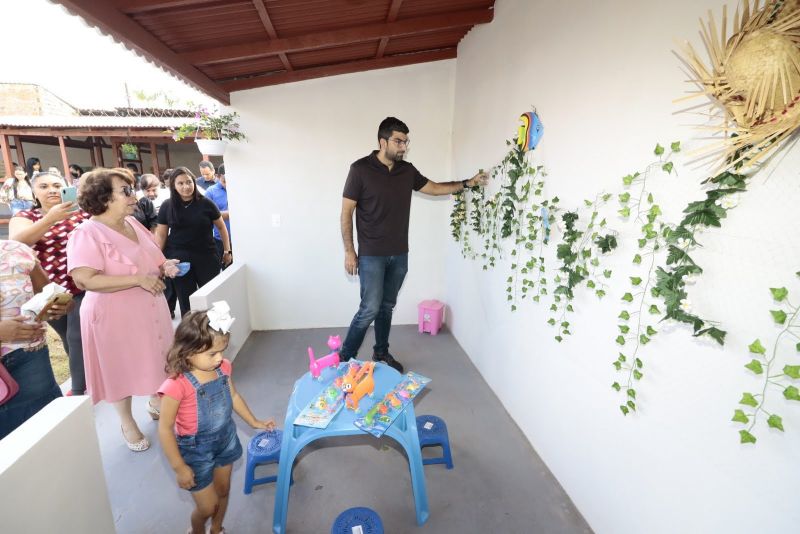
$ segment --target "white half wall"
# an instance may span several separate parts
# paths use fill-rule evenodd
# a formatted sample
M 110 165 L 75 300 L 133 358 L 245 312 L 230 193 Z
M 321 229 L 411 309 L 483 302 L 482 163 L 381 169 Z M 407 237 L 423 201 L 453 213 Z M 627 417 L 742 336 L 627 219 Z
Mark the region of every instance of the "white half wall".
M 615 270 L 609 295 L 601 302 L 579 293 L 571 322 L 574 335 L 559 345 L 547 321 L 547 306 L 528 302 L 512 315 L 506 302 L 507 262 L 487 275 L 476 262 L 464 261 L 453 243 L 448 246 L 446 299 L 451 308 L 450 324 L 458 340 L 595 531 L 602 534 L 784 532 L 797 530 L 800 514 L 794 489 L 800 477 L 797 460 L 800 443 L 800 408 L 785 401 L 776 389 L 770 407 L 784 418 L 785 433 L 767 429 L 762 419 L 756 428 L 757 446 L 738 444 L 739 425 L 730 421 L 743 391 L 752 391 L 760 382 L 742 366 L 748 362 L 747 345 L 757 337 L 770 344 L 778 332 L 767 311 L 775 307 L 767 288 L 785 286 L 796 296 L 800 288 L 795 276 L 800 239 L 797 232 L 798 168 L 800 153 L 795 148 L 773 173 L 765 172 L 753 179 L 738 208 L 731 211 L 720 230 L 702 234 L 703 249 L 695 255 L 706 274 L 689 294 L 700 316 L 719 320 L 729 333 L 725 348 L 692 338 L 686 329 L 665 327 L 643 353 L 645 377 L 638 387 L 640 412 L 623 419 L 618 407 L 621 398 L 609 385 L 620 378 L 614 372 L 616 325 L 622 293 L 628 290 L 638 229 L 611 216 L 612 225 L 621 231 L 621 247 L 610 260 Z M 547 196 L 559 195 L 563 207 L 574 207 L 601 191 L 622 192 L 621 177 L 652 162 L 654 144 L 682 140 L 687 147 L 702 145 L 691 125 L 703 120 L 670 103 L 690 88 L 672 51 L 675 39 L 691 39 L 699 51 L 698 21 L 711 8 L 717 21 L 721 20 L 721 1 L 629 2 L 497 0 L 493 23 L 475 28 L 461 43 L 457 60 L 453 145 L 454 175 L 498 163 L 507 149 L 504 142 L 516 133 L 517 117 L 535 104 L 544 123 L 544 137 L 532 160 L 547 167 Z M 709 171 L 688 168 L 680 157 L 677 176 L 660 178 L 659 200 L 672 221 L 689 201 L 704 199 L 699 183 Z
M 235 258 L 248 264 L 248 282 L 253 330 L 346 326 L 351 320 L 359 304 L 359 280 L 346 276 L 339 220 L 343 187 L 351 163 L 377 149 L 377 127 L 386 116 L 396 116 L 408 124 L 413 142 L 407 158 L 426 176 L 435 181 L 450 181 L 450 152 L 455 64 L 453 60 L 332 77 L 232 93 L 232 106 L 242 114 L 241 124 L 250 142 L 230 145 L 225 156 L 231 214 L 231 229 Z M 416 323 L 416 304 L 423 299 L 444 298 L 444 265 L 449 206 L 448 199 L 414 195 L 411 209 L 409 271 L 394 314 L 395 324 Z
M 235 320 L 231 327 L 229 343 L 224 355 L 232 362 L 252 331 L 250 312 L 250 302 L 247 281 L 247 265 L 240 261 L 236 261 L 213 279 L 190 296 L 190 307 L 194 310 L 209 310 L 215 301 L 226 301 L 230 308 L 230 314 Z
M 114 533 L 115 527 L 105 481 L 91 400 L 88 396 L 57 398 L 0 442 L 0 514 L 3 532 L 12 533 L 82 532 L 89 533 Z

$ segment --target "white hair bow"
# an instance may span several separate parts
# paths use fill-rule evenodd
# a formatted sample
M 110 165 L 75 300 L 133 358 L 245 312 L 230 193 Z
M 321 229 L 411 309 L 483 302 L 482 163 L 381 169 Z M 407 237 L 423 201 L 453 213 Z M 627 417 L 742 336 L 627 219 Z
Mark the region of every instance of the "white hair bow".
M 213 302 L 211 309 L 206 312 L 209 319 L 209 324 L 211 328 L 218 331 L 223 334 L 229 333 L 231 326 L 235 320 L 230 314 L 230 308 L 226 301 Z

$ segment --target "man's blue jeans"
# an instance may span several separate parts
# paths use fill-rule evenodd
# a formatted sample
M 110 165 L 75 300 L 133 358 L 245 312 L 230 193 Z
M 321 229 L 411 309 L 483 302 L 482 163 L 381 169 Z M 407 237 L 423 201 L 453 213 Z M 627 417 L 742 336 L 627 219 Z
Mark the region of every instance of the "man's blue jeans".
M 375 336 L 374 354 L 383 355 L 388 354 L 392 315 L 398 294 L 408 269 L 408 254 L 391 256 L 358 256 L 361 304 L 352 321 L 342 348 L 341 355 L 343 360 L 356 357 L 369 326 L 374 320 Z

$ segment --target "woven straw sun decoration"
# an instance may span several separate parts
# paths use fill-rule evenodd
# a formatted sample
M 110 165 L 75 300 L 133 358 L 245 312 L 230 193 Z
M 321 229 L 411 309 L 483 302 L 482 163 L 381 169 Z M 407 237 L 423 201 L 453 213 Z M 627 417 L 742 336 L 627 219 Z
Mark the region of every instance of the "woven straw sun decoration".
M 682 45 L 682 58 L 699 90 L 684 98 L 702 95 L 710 97 L 713 105 L 723 112 L 722 123 L 711 127 L 713 133 L 726 133 L 725 139 L 702 150 L 707 156 L 718 157 L 722 160 L 721 168 L 728 168 L 739 163 L 746 166 L 756 163 L 779 146 L 782 141 L 800 127 L 800 0 L 770 0 L 761 8 L 758 0 L 743 0 L 741 10 L 737 7 L 733 22 L 733 35 L 727 39 L 727 8 L 723 7 L 720 32 L 710 11 L 707 24 L 701 21 L 701 36 L 711 64 L 705 65 L 688 41 Z

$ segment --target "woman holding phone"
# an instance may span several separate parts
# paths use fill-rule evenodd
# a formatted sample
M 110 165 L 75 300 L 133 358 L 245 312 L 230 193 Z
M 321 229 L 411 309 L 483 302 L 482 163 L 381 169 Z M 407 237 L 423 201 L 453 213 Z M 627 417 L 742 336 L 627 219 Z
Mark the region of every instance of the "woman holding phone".
M 69 359 L 69 364 L 72 381 L 71 394 L 78 395 L 84 394 L 86 387 L 80 324 L 80 307 L 84 294 L 74 283 L 67 271 L 66 245 L 71 233 L 90 215 L 78 209 L 77 202 L 62 202 L 62 191 L 66 188 L 67 195 L 74 192 L 72 188 L 68 188 L 65 179 L 57 173 L 47 171 L 34 174 L 32 181 L 34 209 L 21 211 L 12 217 L 9 223 L 9 238 L 23 243 L 33 248 L 50 281 L 61 285 L 73 295 L 74 307 L 68 314 L 56 320 L 50 321 L 51 325 L 61 338 Z

